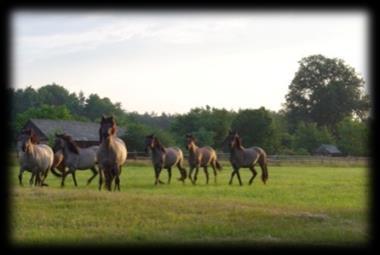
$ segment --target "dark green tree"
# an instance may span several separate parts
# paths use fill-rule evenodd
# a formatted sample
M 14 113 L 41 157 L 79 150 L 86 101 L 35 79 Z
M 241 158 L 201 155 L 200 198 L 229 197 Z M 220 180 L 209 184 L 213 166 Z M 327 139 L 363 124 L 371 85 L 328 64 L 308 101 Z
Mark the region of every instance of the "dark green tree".
M 326 127 L 318 127 L 316 123 L 309 123 L 299 122 L 296 129 L 294 133 L 293 147 L 293 151 L 297 154 L 305 154 L 302 152 L 307 151 L 307 153 L 311 154 L 322 144 L 335 144 L 335 140 L 333 136 L 330 132 Z
M 326 126 L 331 130 L 335 132 L 336 124 L 348 116 L 358 116 L 364 118 L 368 115 L 370 105 L 369 100 L 364 91 L 364 80 L 356 73 L 354 69 L 346 64 L 343 60 L 335 58 L 327 58 L 321 55 L 314 55 L 304 58 L 299 62 L 300 66 L 294 78 L 289 86 L 289 91 L 286 97 L 285 109 L 289 121 L 290 127 L 293 131 L 299 121 L 310 122 L 315 122 L 319 126 Z
M 357 120 L 353 120 L 349 118 L 345 118 L 345 119 L 338 123 L 337 129 L 338 131 L 338 135 L 337 144 L 341 151 L 348 155 L 357 156 L 369 156 L 369 130 L 366 123 Z

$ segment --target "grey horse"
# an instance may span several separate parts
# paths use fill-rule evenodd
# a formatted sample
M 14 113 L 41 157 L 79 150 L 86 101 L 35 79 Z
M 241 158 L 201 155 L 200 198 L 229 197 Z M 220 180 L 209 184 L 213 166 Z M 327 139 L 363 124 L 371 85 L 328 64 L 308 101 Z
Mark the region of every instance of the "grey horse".
M 125 144 L 121 139 L 116 136 L 116 131 L 117 127 L 113 116 L 109 117 L 102 116 L 99 132 L 100 144 L 97 154 L 98 161 L 99 167 L 99 189 L 100 191 L 103 183 L 103 176 L 104 174 L 106 190 L 107 188 L 110 192 L 113 180 L 115 180 L 115 186 L 114 190 L 118 189 L 120 192 L 120 179 L 121 169 L 127 158 L 127 148 Z
M 196 144 L 196 140 L 192 134 L 186 134 L 186 147 L 189 152 L 188 162 L 189 162 L 190 169 L 189 173 L 189 177 L 193 184 L 196 184 L 199 167 L 203 167 L 206 178 L 206 184 L 208 184 L 209 180 L 208 166 L 211 166 L 213 168 L 214 176 L 214 183 L 218 182 L 217 181 L 217 170 L 222 170 L 222 166 L 220 164 L 217 160 L 217 155 L 214 149 L 210 146 L 198 147 Z M 196 170 L 194 176 L 192 179 L 192 173 L 195 168 Z
M 170 184 L 171 176 L 171 168 L 176 165 L 179 170 L 181 175 L 181 177 L 177 179 L 183 182 L 186 178 L 186 170 L 182 165 L 184 160 L 183 153 L 181 149 L 177 147 L 172 147 L 164 148 L 154 134 L 152 134 L 145 137 L 145 150 L 147 153 L 149 148 L 152 152 L 152 162 L 155 172 L 155 185 L 165 183 L 159 180 L 159 176 L 162 169 L 167 169 L 168 173 L 168 184 Z
M 97 160 L 96 153 L 99 147 L 100 146 L 93 146 L 86 148 L 79 148 L 78 146 L 72 138 L 72 137 L 66 134 L 55 134 L 55 141 L 53 149 L 57 154 L 61 150 L 63 154 L 63 164 L 65 169 L 68 168 L 68 171 L 62 171 L 62 177 L 61 186 L 64 186 L 65 179 L 68 174 L 71 174 L 74 182 L 74 185 L 77 186 L 77 183 L 75 173 L 76 170 L 85 170 L 90 169 L 93 174 L 87 181 L 87 186 L 95 178 L 98 173 L 97 166 Z
M 22 185 L 22 177 L 24 171 L 29 171 L 32 175 L 29 182 L 32 186 L 35 177 L 35 186 L 48 186 L 44 182 L 53 163 L 54 155 L 53 151 L 48 145 L 44 144 L 39 144 L 39 140 L 35 132 L 31 129 L 23 129 L 20 136 L 21 144 L 21 151 L 19 155 L 20 169 L 18 177 L 19 179 L 19 184 Z
M 252 176 L 249 182 L 250 186 L 257 174 L 255 167 L 256 163 L 258 163 L 263 171 L 261 176 L 263 182 L 265 185 L 268 178 L 267 159 L 267 154 L 263 149 L 259 147 L 255 147 L 245 148 L 242 146 L 241 139 L 236 131 L 232 131 L 230 130 L 227 136 L 223 142 L 224 147 L 227 143 L 230 151 L 230 162 L 233 168 L 233 171 L 229 183 L 231 186 L 233 178 L 236 173 L 240 186 L 242 183 L 239 171 L 240 168 L 248 168 L 252 171 Z

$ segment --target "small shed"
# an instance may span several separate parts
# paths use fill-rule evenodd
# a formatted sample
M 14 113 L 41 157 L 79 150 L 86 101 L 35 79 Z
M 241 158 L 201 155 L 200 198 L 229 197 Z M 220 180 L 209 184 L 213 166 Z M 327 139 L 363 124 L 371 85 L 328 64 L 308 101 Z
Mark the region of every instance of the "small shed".
M 321 144 L 315 151 L 315 155 L 333 156 L 342 156 L 343 154 L 335 145 L 327 144 Z
M 66 120 L 39 119 L 29 119 L 23 128 L 32 128 L 37 134 L 40 139 L 40 143 L 47 143 L 49 139 L 49 136 L 53 135 L 56 133 L 65 133 L 72 136 L 73 140 L 81 147 L 87 147 L 99 144 L 99 129 L 100 123 Z M 122 136 L 126 133 L 122 128 L 118 127 L 117 132 L 117 136 Z

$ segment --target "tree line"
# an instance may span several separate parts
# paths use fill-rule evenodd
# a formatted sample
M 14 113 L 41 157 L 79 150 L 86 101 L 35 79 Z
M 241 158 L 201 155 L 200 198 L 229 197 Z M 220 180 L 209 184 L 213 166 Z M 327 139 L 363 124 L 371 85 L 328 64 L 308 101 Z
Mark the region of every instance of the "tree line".
M 54 83 L 35 89 L 30 86 L 24 89 L 8 89 L 11 100 L 11 129 L 14 140 L 27 120 L 31 118 L 41 118 L 75 120 L 99 122 L 101 114 L 114 115 L 120 128 L 125 128 L 127 134 L 122 138 L 126 140 L 130 151 L 140 151 L 144 150 L 142 142 L 147 134 L 155 133 L 165 146 L 176 145 L 184 148 L 184 135 L 191 132 L 197 139 L 199 145 L 209 145 L 219 150 L 226 150 L 221 144 L 229 129 L 236 129 L 242 138 L 243 144 L 247 146 L 259 146 L 265 149 L 268 154 L 290 154 L 305 155 L 312 154 L 320 144 L 335 144 L 344 154 L 358 156 L 369 156 L 369 126 L 371 118 L 369 96 L 364 87 L 365 82 L 355 71 L 341 59 L 333 58 L 327 58 L 321 55 L 313 55 L 299 60 L 300 66 L 289 86 L 289 90 L 285 98 L 286 102 L 280 111 L 271 111 L 263 107 L 256 109 L 240 109 L 236 111 L 216 108 L 209 106 L 195 107 L 185 114 L 147 113 L 142 114 L 123 110 L 119 102 L 114 103 L 109 98 L 91 94 L 86 98 L 82 92 L 78 94 L 69 91 L 62 86 Z

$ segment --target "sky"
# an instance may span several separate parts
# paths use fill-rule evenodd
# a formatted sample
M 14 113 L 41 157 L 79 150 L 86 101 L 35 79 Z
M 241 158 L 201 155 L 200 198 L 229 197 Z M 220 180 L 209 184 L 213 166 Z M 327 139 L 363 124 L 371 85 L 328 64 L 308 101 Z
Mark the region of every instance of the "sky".
M 93 93 L 110 98 L 113 103 L 119 102 L 125 111 L 144 113 L 185 113 L 196 107 L 208 106 L 230 110 L 265 108 L 274 111 L 280 110 L 285 102 L 285 96 L 302 58 L 319 53 L 326 57 L 342 59 L 358 73 L 369 85 L 368 46 L 369 14 L 361 10 L 355 11 L 203 11 L 103 11 L 13 11 L 11 18 L 12 43 L 11 86 L 17 89 L 30 86 L 36 89 L 45 85 L 54 83 L 63 86 L 70 92 L 83 92 L 86 97 Z

